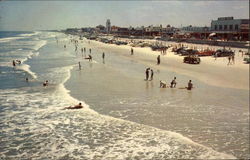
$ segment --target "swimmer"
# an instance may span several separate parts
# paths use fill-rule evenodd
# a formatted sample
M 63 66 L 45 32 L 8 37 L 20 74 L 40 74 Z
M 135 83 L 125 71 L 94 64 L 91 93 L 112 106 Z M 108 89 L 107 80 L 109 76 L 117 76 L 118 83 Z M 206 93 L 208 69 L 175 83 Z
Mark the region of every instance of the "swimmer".
M 16 60 L 16 61 L 20 66 L 21 62 L 20 60 Z
M 48 80 L 46 80 L 43 84 L 44 88 L 46 86 L 48 86 Z
M 87 58 L 84 59 L 89 59 L 87 60 L 92 61 L 92 56 L 90 55 L 89 54 Z
M 14 68 L 16 65 L 16 63 L 14 59 L 12 63 L 13 65 Z
M 166 82 L 164 81 L 160 81 L 160 88 L 166 88 L 167 86 L 166 87 Z
M 63 109 L 79 109 L 83 108 L 82 104 L 80 102 L 78 105 L 66 107 Z

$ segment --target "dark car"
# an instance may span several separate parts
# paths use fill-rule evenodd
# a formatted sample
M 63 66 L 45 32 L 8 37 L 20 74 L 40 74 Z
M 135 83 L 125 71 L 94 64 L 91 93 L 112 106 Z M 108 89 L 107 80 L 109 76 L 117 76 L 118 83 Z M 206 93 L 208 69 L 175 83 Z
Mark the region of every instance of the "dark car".
M 180 54 L 180 51 L 181 53 L 184 49 L 185 51 L 185 47 L 181 47 L 174 50 L 174 52 L 177 52 L 175 53 Z
M 179 53 L 181 56 L 195 55 L 195 54 L 199 52 L 197 50 L 189 49 L 182 49 L 184 50 L 180 50 Z
M 185 63 L 194 64 L 199 64 L 201 61 L 199 57 L 193 56 L 188 56 L 184 57 L 184 58 L 183 62 Z
M 234 52 L 230 50 L 220 49 L 218 49 L 214 54 L 215 57 L 225 57 L 229 56 L 234 55 Z

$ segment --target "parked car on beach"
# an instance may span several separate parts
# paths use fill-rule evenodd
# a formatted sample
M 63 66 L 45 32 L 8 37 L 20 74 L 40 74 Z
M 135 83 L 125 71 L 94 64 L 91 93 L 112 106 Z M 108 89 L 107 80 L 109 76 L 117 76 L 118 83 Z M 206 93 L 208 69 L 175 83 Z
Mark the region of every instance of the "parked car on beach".
M 199 57 L 195 56 L 187 56 L 185 57 L 184 57 L 183 61 L 184 63 L 195 64 L 199 64 L 201 61 Z
M 198 52 L 197 51 L 196 55 L 201 56 L 210 56 L 214 55 L 215 51 L 209 50 L 206 50 Z
M 195 55 L 199 52 L 198 51 L 193 49 L 184 49 L 182 50 L 181 50 L 177 53 L 180 54 L 182 56 Z
M 214 53 L 213 55 L 216 57 L 225 57 L 229 56 L 234 55 L 234 52 L 230 50 L 223 49 L 219 49 L 215 52 Z
M 243 61 L 248 64 L 250 63 L 250 57 L 247 57 L 246 59 L 245 57 Z

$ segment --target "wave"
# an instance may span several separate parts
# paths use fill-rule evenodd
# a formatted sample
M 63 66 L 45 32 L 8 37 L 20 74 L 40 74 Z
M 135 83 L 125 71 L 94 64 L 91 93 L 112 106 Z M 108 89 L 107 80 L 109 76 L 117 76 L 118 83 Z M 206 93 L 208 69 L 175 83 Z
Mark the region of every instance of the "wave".
M 16 69 L 18 69 L 22 70 L 26 72 L 30 75 L 31 75 L 33 79 L 37 79 L 37 77 L 36 73 L 32 72 L 29 65 L 25 64 L 23 64 L 19 66 L 16 66 Z
M 37 35 L 41 32 L 35 32 L 33 33 L 29 33 L 21 34 L 18 36 L 26 37 L 30 37 L 36 35 Z
M 34 50 L 38 50 L 43 47 L 43 46 L 47 44 L 47 41 L 45 40 L 40 40 L 42 41 L 38 41 L 40 42 L 36 44 L 33 48 Z
M 9 37 L 7 38 L 0 38 L 0 43 L 4 43 L 9 42 L 15 40 L 24 39 L 28 37 Z

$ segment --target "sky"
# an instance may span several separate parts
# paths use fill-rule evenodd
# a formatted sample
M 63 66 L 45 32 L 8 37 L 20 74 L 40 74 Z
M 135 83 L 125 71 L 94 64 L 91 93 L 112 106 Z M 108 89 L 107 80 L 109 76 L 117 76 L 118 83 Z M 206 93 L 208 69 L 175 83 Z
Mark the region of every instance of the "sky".
M 210 26 L 211 20 L 215 20 L 219 17 L 233 16 L 236 19 L 249 18 L 249 0 L 239 0 L 235 1 L 229 0 L 208 0 L 204 1 L 200 0 L 194 0 L 190 1 L 184 0 L 177 1 L 171 0 L 162 0 L 158 1 L 154 0 L 142 0 L 138 1 L 134 0 L 124 1 L 100 0 L 96 1 L 26 1 L 18 0 L 20 1 L 0 0 L 0 31 L 23 31 L 46 30 L 71 28 L 94 27 L 100 24 L 105 25 L 107 19 L 111 19 L 111 25 L 122 26 L 120 27 L 158 25 L 162 24 L 164 26 L 169 24 L 172 26 L 178 27 L 190 25 L 195 26 Z

